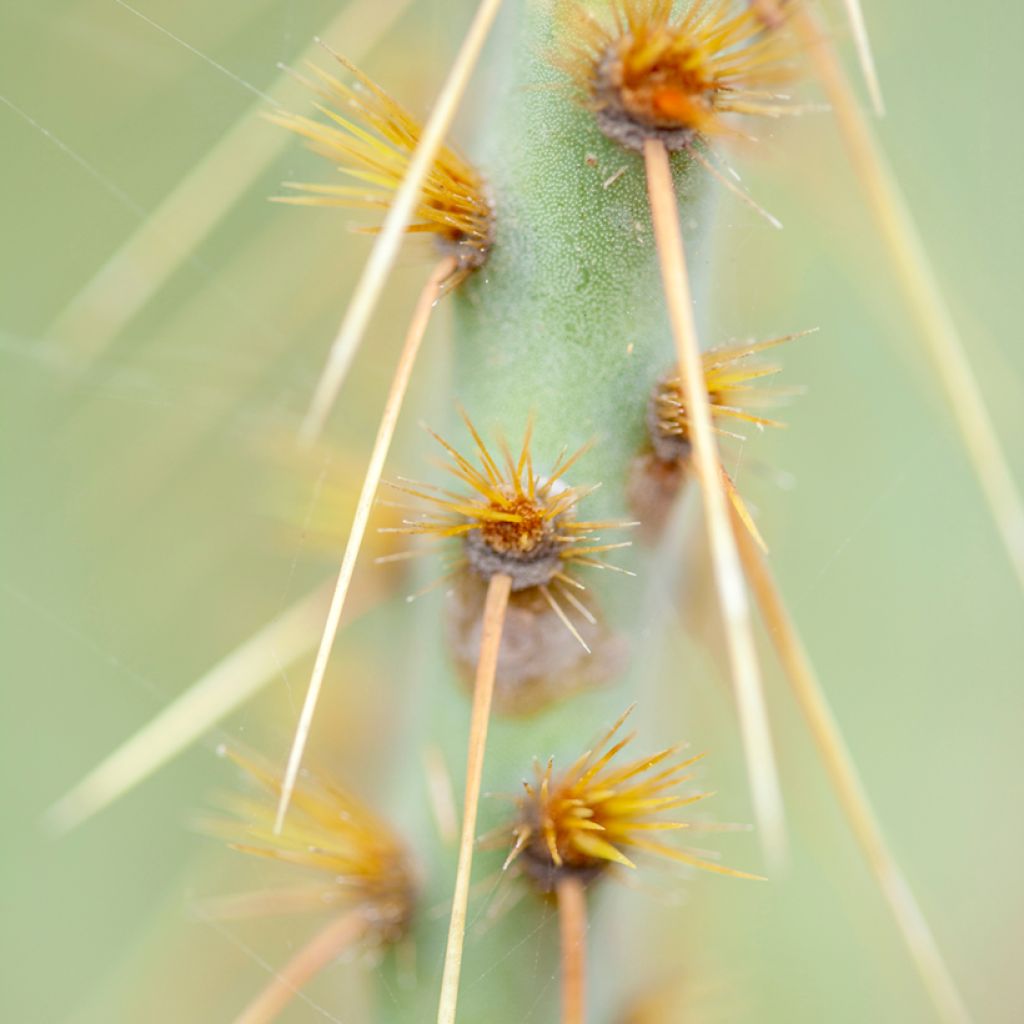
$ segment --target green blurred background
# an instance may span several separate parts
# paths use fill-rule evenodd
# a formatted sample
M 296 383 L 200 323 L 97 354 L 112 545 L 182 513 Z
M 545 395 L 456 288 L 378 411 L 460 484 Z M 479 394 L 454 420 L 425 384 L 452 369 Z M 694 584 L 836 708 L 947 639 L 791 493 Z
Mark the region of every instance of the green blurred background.
M 336 451 L 299 467 L 285 453 L 369 242 L 348 232 L 344 214 L 290 210 L 264 202 L 279 180 L 322 170 L 292 145 L 244 190 L 220 225 L 85 369 L 79 357 L 91 336 L 59 329 L 60 313 L 232 125 L 267 105 L 257 96 L 338 15 L 341 4 L 309 0 L 139 0 L 8 0 L 0 10 L 0 508 L 3 808 L 0 854 L 0 1018 L 13 1023 L 223 1021 L 267 975 L 255 958 L 278 962 L 302 926 L 214 925 L 190 913 L 195 897 L 230 889 L 235 863 L 187 822 L 231 776 L 211 751 L 225 735 L 282 754 L 305 680 L 301 664 L 202 744 L 74 834 L 55 840 L 40 827 L 42 811 L 98 760 L 231 648 L 330 573 L 336 553 L 299 532 L 319 479 L 347 485 L 367 448 L 420 262 L 406 254 L 335 423 Z M 719 202 L 708 341 L 821 326 L 821 333 L 785 351 L 786 380 L 808 390 L 785 414 L 791 428 L 752 441 L 740 476 L 758 512 L 782 580 L 877 806 L 979 1021 L 1014 1022 L 1024 1017 L 1021 739 L 1022 600 L 938 394 L 910 339 L 911 328 L 826 114 L 763 130 L 761 147 L 734 157 L 753 193 L 787 225 L 777 234 L 725 195 Z M 910 197 L 1019 477 L 1024 480 L 1024 357 L 1019 340 L 1024 141 L 1017 128 L 1024 73 L 1018 54 L 1024 14 L 1007 0 L 890 5 L 866 3 L 890 114 L 878 127 Z M 790 875 L 769 888 L 681 883 L 660 871 L 639 891 L 618 893 L 597 922 L 614 933 L 616 906 L 639 899 L 677 945 L 686 967 L 686 1019 L 773 1022 L 922 1022 L 933 1019 L 909 963 L 832 802 L 780 679 L 770 682 L 796 850 Z M 449 0 L 421 0 L 365 55 L 357 38 L 329 38 L 417 111 L 436 89 L 470 5 Z M 344 639 L 343 661 L 358 677 L 361 718 L 385 728 L 400 703 L 405 604 L 397 597 Z M 682 733 L 715 750 L 716 817 L 750 820 L 730 710 L 721 685 L 683 642 L 694 684 Z M 433 328 L 435 362 L 417 381 L 396 448 L 396 468 L 409 470 L 424 445 L 414 423 L 444 410 L 444 315 Z M 366 732 L 328 723 L 357 717 L 333 687 L 319 736 L 354 777 L 370 778 L 385 753 Z M 342 971 L 317 989 L 317 1001 L 339 1020 L 363 1019 Z M 353 37 L 370 34 L 369 0 L 353 0 Z M 686 910 L 667 919 L 656 911 L 667 890 Z M 323 1019 L 301 1003 L 286 1020 Z M 642 952 L 620 943 L 623 971 Z M 174 246 L 174 221 L 153 244 Z M 471 111 L 459 136 L 471 151 Z

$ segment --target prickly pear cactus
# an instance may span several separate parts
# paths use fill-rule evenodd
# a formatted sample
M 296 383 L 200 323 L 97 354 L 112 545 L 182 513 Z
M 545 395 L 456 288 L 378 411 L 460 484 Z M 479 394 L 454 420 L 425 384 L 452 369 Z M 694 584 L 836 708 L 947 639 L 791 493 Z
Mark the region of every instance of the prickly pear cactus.
M 326 530 L 361 522 L 331 548 L 344 550 L 336 618 L 324 586 L 283 612 L 55 805 L 50 822 L 67 831 L 121 796 L 294 662 L 305 673 L 310 652 L 332 653 L 334 616 L 341 640 L 319 678 L 328 691 L 304 761 L 298 740 L 281 780 L 280 722 L 251 744 L 241 728 L 214 741 L 233 785 L 212 796 L 199 824 L 249 866 L 249 888 L 219 877 L 199 915 L 218 935 L 253 917 L 277 945 L 261 985 L 222 991 L 206 1008 L 249 1024 L 330 1016 L 318 993 L 331 992 L 344 1020 L 397 1024 L 495 1021 L 636 1024 L 692 1019 L 675 977 L 701 936 L 696 926 L 676 949 L 678 924 L 724 912 L 754 932 L 768 900 L 783 902 L 751 838 L 732 846 L 695 833 L 748 827 L 719 819 L 709 788 L 722 789 L 731 809 L 756 810 L 736 764 L 742 746 L 725 682 L 736 675 L 724 593 L 694 499 L 710 490 L 699 460 L 701 430 L 715 437 L 713 469 L 729 537 L 744 557 L 732 596 L 752 594 L 822 759 L 831 794 L 860 844 L 931 1000 L 949 1023 L 970 1020 L 925 921 L 891 855 L 765 559 L 766 544 L 718 446 L 780 424 L 769 409 L 787 396 L 765 351 L 798 335 L 724 345 L 704 329 L 713 218 L 719 203 L 745 203 L 773 223 L 728 169 L 729 145 L 754 141 L 741 126 L 805 109 L 788 90 L 811 50 L 826 88 L 837 81 L 804 0 L 537 0 L 506 2 L 474 79 L 472 110 L 429 167 L 407 231 L 427 278 L 406 337 L 359 501 L 362 467 L 344 466 L 344 508 Z M 295 82 L 270 94 L 265 120 L 294 133 L 332 164 L 323 182 L 286 182 L 274 199 L 297 206 L 341 206 L 384 215 L 404 186 L 427 128 L 344 55 L 325 50 L 294 76 L 316 94 L 314 110 L 294 111 Z M 682 265 L 698 311 L 691 336 L 681 338 L 662 231 L 654 232 L 651 142 L 669 163 L 663 191 L 678 208 Z M 684 714 L 697 673 L 709 675 L 733 748 L 701 764 L 703 741 Z M 429 429 L 398 454 L 389 451 L 411 376 L 433 388 Z M 314 454 L 316 503 L 350 418 L 346 392 Z M 373 13 L 371 37 L 382 34 L 403 5 L 392 0 Z M 95 320 L 95 295 L 61 324 Z M 676 639 L 702 650 L 678 672 Z M 398 334 L 400 317 L 390 308 L 380 320 Z M 684 371 L 687 343 L 702 377 Z M 671 900 L 693 900 L 682 912 L 658 906 Z M 309 511 L 300 542 L 318 531 Z M 445 357 L 419 354 L 447 340 Z M 661 745 L 691 739 L 695 749 Z

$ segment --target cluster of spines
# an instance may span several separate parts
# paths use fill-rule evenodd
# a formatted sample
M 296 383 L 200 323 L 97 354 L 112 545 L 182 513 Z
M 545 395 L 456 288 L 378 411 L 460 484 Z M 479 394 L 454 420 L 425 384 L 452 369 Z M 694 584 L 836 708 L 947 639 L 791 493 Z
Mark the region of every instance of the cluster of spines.
M 571 486 L 564 478 L 590 448 L 589 443 L 571 454 L 563 449 L 549 473 L 543 476 L 534 471 L 531 448 L 532 424 L 527 425 L 518 457 L 514 457 L 503 438 L 499 438 L 501 460 L 494 457 L 471 420 L 463 413 L 463 420 L 474 443 L 478 466 L 437 433 L 430 433 L 448 456 L 444 469 L 469 488 L 463 494 L 421 483 L 393 483 L 391 488 L 421 501 L 420 516 L 390 530 L 399 533 L 462 541 L 462 552 L 449 567 L 451 572 L 466 568 L 486 580 L 500 572 L 511 576 L 513 592 L 555 584 L 583 590 L 582 584 L 569 572 L 573 567 L 618 568 L 599 557 L 606 552 L 629 546 L 629 541 L 603 542 L 596 531 L 636 525 L 622 520 L 589 521 L 575 518 L 578 505 L 594 488 Z
M 578 10 L 579 32 L 568 67 L 604 133 L 627 148 L 641 149 L 645 137 L 656 136 L 671 149 L 685 149 L 699 139 L 738 133 L 729 114 L 776 116 L 789 110 L 785 98 L 772 91 L 794 76 L 787 59 L 791 55 L 777 32 L 768 31 L 754 9 L 736 10 L 731 0 L 696 0 L 681 18 L 674 17 L 672 0 L 613 0 L 608 18 L 600 19 L 581 6 Z
M 635 737 L 635 732 L 615 740 L 630 711 L 626 711 L 595 746 L 585 752 L 566 770 L 556 775 L 552 759 L 543 766 L 535 763 L 535 781 L 523 783 L 525 795 L 519 798 L 515 820 L 505 830 L 514 839 L 504 867 L 517 862 L 542 892 L 554 892 L 561 877 L 576 875 L 589 883 L 613 865 L 635 868 L 627 851 L 642 851 L 706 870 L 738 877 L 756 877 L 715 863 L 650 837 L 652 833 L 692 829 L 693 823 L 663 819 L 662 814 L 706 800 L 710 793 L 680 794 L 676 788 L 693 778 L 688 772 L 704 755 L 673 761 L 681 748 L 673 746 L 619 765 L 615 759 Z
M 304 138 L 311 149 L 330 160 L 338 172 L 357 184 L 285 182 L 293 194 L 277 197 L 277 201 L 295 205 L 330 206 L 386 211 L 405 176 L 423 130 L 416 119 L 371 79 L 339 54 L 332 54 L 355 79 L 354 87 L 313 63 L 309 67 L 316 80 L 306 83 L 325 101 L 316 105 L 322 119 L 286 112 L 269 114 L 268 119 Z M 443 145 L 429 170 L 416 211 L 416 218 L 406 231 L 433 236 L 441 253 L 454 259 L 457 267 L 448 283 L 453 285 L 485 262 L 492 240 L 492 212 L 483 180 L 473 166 L 452 149 Z

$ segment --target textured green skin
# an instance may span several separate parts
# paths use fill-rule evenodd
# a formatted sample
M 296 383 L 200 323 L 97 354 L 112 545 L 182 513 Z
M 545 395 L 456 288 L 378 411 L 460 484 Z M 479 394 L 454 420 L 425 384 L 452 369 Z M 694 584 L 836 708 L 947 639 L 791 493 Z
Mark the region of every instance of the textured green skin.
M 495 35 L 506 66 L 488 65 L 479 75 L 494 97 L 470 151 L 489 182 L 495 209 L 495 243 L 487 265 L 462 284 L 455 295 L 454 394 L 489 442 L 501 431 L 515 447 L 530 414 L 534 414 L 534 468 L 541 474 L 563 448 L 598 442 L 570 476 L 574 485 L 603 484 L 580 508 L 585 519 L 627 515 L 623 486 L 629 461 L 642 446 L 649 388 L 672 362 L 672 348 L 652 235 L 642 159 L 603 137 L 567 79 L 549 60 L 561 35 L 546 4 L 509 5 Z M 414 638 L 418 682 L 396 819 L 406 834 L 417 836 L 415 850 L 425 874 L 424 909 L 414 924 L 418 971 L 415 986 L 401 988 L 393 961 L 386 964 L 379 1006 L 381 1021 L 421 1023 L 435 1019 L 456 853 L 440 846 L 419 784 L 409 787 L 408 778 L 423 775 L 419 753 L 428 742 L 444 750 L 461 807 L 469 704 L 441 643 L 440 598 L 420 601 Z M 505 1020 L 543 1024 L 559 1020 L 557 927 L 554 906 L 530 893 L 481 933 L 477 916 L 489 906 L 505 850 L 477 852 L 469 912 L 470 927 L 460 993 L 459 1020 L 468 1024 Z M 482 791 L 516 795 L 535 758 L 566 767 L 636 698 L 637 680 L 629 677 L 526 718 L 492 720 Z M 613 1020 L 636 981 L 600 968 L 600 912 L 593 897 L 588 988 L 593 1020 Z M 643 603 L 643 580 L 587 572 L 587 583 L 615 626 L 630 629 Z M 512 804 L 484 797 L 478 836 L 511 819 Z M 676 176 L 685 209 L 695 210 L 699 180 L 685 165 Z M 447 437 L 468 454 L 472 446 L 453 414 Z M 633 553 L 614 552 L 611 560 L 640 569 Z M 646 747 L 640 736 L 632 752 L 639 757 Z M 498 891 L 526 883 L 505 879 Z M 622 167 L 626 171 L 607 187 L 603 184 Z
M 672 348 L 651 231 L 642 158 L 603 137 L 567 74 L 552 65 L 550 56 L 565 51 L 565 39 L 573 37 L 572 4 L 556 4 L 564 25 L 555 25 L 545 3 L 532 3 L 514 30 L 519 45 L 508 82 L 495 82 L 491 115 L 483 119 L 473 156 L 490 184 L 495 210 L 495 244 L 487 264 L 454 295 L 456 394 L 483 430 L 501 427 L 514 441 L 520 435 L 529 413 L 535 414 L 535 465 L 541 472 L 564 444 L 572 448 L 594 438 L 598 442 L 574 479 L 602 480 L 604 492 L 587 504 L 598 515 L 622 513 L 624 468 L 643 440 L 645 403 L 652 383 L 672 363 Z M 690 210 L 702 179 L 687 166 L 677 172 L 680 195 Z M 622 168 L 625 172 L 606 188 L 604 183 Z

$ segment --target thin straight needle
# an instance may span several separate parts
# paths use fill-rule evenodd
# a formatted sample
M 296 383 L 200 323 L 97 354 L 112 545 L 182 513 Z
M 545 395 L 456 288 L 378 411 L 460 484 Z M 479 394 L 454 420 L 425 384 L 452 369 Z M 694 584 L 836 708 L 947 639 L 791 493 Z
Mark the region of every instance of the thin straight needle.
M 846 817 L 896 921 L 897 926 L 942 1021 L 948 1024 L 970 1024 L 971 1017 L 946 965 L 932 931 L 906 879 L 888 845 L 808 655 L 764 557 L 735 513 L 732 521 L 744 569 L 781 662 Z
M 58 834 L 66 833 L 108 806 L 156 771 L 283 672 L 285 668 L 315 648 L 320 632 L 320 624 L 329 598 L 329 587 L 322 586 L 286 611 L 219 662 L 199 680 L 120 745 L 45 812 L 44 824 Z
M 296 994 L 321 971 L 358 940 L 367 930 L 367 918 L 361 910 L 353 910 L 331 921 L 306 944 L 302 947 L 264 989 L 235 1020 L 234 1024 L 269 1024 L 277 1018 Z
M 305 445 L 314 442 L 321 432 L 361 341 L 398 253 L 403 235 L 413 216 L 426 176 L 438 153 L 501 4 L 501 0 L 481 0 L 476 14 L 448 75 L 410 161 L 405 177 L 386 216 L 335 339 L 300 433 L 300 439 Z
M 646 140 L 644 152 L 654 233 L 683 386 L 695 467 L 701 486 L 718 599 L 727 642 L 727 651 L 735 692 L 753 803 L 768 861 L 778 866 L 785 854 L 784 812 L 770 729 L 755 646 L 749 604 L 731 524 L 707 393 L 703 385 L 704 379 L 674 187 L 667 150 L 659 140 Z
M 512 581 L 508 575 L 499 573 L 491 577 L 486 596 L 482 627 L 481 645 L 474 687 L 467 757 L 467 768 L 462 825 L 460 837 L 458 861 L 437 1018 L 438 1024 L 454 1024 L 465 935 L 468 898 L 483 765 L 499 650 Z
M 803 40 L 836 117 L 843 141 L 865 192 L 879 230 L 887 244 L 892 262 L 946 396 L 973 468 L 1020 583 L 1024 587 L 1024 505 L 951 314 L 901 190 L 878 145 L 831 44 L 807 4 L 794 4 L 793 24 Z
M 858 59 L 875 114 L 880 117 L 885 115 L 885 107 L 879 79 L 864 15 L 861 0 L 843 0 L 854 41 Z
M 385 406 L 356 508 L 333 596 L 288 760 L 275 820 L 275 833 L 280 833 L 297 779 L 330 655 L 339 626 L 364 535 L 416 359 L 432 310 L 440 295 L 443 284 L 456 267 L 455 259 L 450 257 L 441 261 L 435 268 L 422 291 L 411 321 Z
M 562 966 L 561 964 L 562 1009 L 561 1024 L 584 1024 L 585 1020 L 586 934 L 586 900 L 584 887 L 579 878 L 569 875 L 560 880 L 556 890 L 559 924 Z
M 288 133 L 271 131 L 257 115 L 266 105 L 262 97 L 244 112 L 87 282 L 49 328 L 48 335 L 63 343 L 83 369 L 100 356 L 112 340 L 195 252 L 241 195 L 257 181 L 291 140 Z M 350 55 L 356 60 L 369 51 L 406 10 L 413 0 L 378 0 L 372 5 L 347 5 L 320 33 L 323 37 L 344 39 Z M 275 106 L 285 107 L 297 101 L 303 90 L 288 74 L 281 74 L 267 89 L 267 99 Z M 297 60 L 313 60 L 319 50 L 315 45 L 307 48 Z

